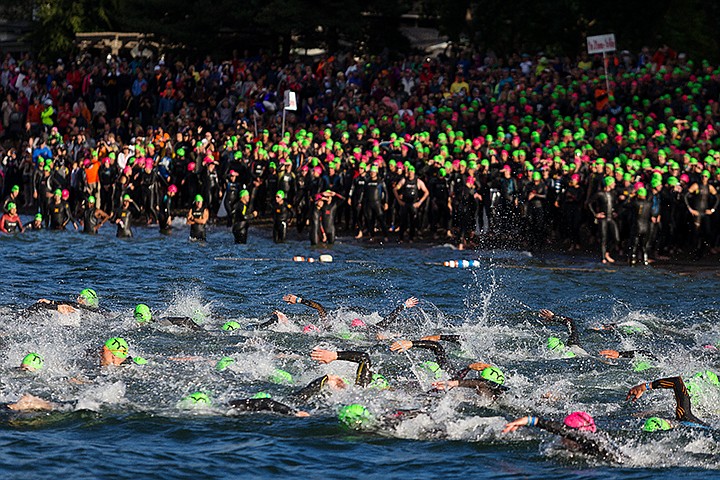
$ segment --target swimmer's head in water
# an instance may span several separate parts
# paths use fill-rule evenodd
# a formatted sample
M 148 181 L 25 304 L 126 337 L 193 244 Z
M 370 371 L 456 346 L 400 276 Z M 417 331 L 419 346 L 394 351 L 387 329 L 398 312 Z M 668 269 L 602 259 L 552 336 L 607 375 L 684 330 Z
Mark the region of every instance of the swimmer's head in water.
M 633 371 L 636 372 L 642 372 L 649 369 L 654 368 L 652 364 L 649 362 L 645 360 L 639 360 L 641 361 L 634 362 L 633 365 Z
M 196 405 L 200 404 L 209 405 L 212 403 L 210 397 L 206 393 L 202 392 L 195 392 L 187 396 L 182 399 L 181 402 L 186 405 Z
M 365 322 L 362 320 L 358 318 L 354 318 L 356 319 L 353 319 L 350 326 L 352 327 L 350 328 L 361 328 L 366 326 Z
M 643 431 L 648 432 L 664 431 L 672 429 L 672 425 L 667 420 L 657 417 L 649 417 L 645 422 L 642 428 Z
M 368 387 L 382 390 L 390 388 L 389 383 L 383 375 L 379 374 L 373 374 L 371 382 Z
M 118 358 L 123 359 L 127 358 L 129 353 L 129 346 L 127 342 L 122 338 L 118 337 L 114 337 L 107 340 L 104 345 L 112 355 Z
M 20 368 L 27 371 L 37 371 L 42 369 L 44 365 L 44 360 L 42 356 L 36 353 L 29 353 L 23 358 L 21 363 Z
M 93 289 L 87 288 L 81 291 L 79 295 L 79 300 L 86 305 L 94 308 L 98 306 L 98 297 L 96 292 Z
M 564 350 L 565 346 L 563 342 L 557 337 L 549 337 L 547 340 L 547 348 L 552 351 L 561 352 Z
M 216 364 L 215 369 L 218 371 L 222 371 L 224 370 L 236 361 L 234 359 L 230 357 L 222 357 Z
M 566 417 L 563 422 L 565 426 L 582 431 L 596 432 L 596 426 L 593 417 L 586 412 L 582 411 L 573 412 Z
M 431 361 L 426 361 L 419 364 L 420 369 L 432 375 L 436 379 L 441 379 L 443 372 L 440 366 L 437 362 Z
M 359 429 L 365 425 L 372 421 L 372 416 L 365 406 L 359 404 L 350 404 L 342 407 L 338 412 L 338 419 L 341 424 L 348 428 L 355 429 Z
M 258 392 L 251 397 L 251 398 L 256 399 L 271 398 L 271 396 L 269 393 L 265 392 Z
M 239 323 L 235 321 L 229 321 L 222 325 L 221 329 L 225 331 L 233 331 L 240 328 L 241 327 Z
M 503 372 L 499 368 L 495 367 L 488 367 L 483 369 L 481 373 L 481 377 L 487 380 L 491 381 L 500 385 L 504 385 L 505 379 Z
M 293 379 L 292 375 L 288 372 L 284 370 L 280 369 L 275 369 L 274 373 L 270 376 L 270 381 L 277 384 L 293 384 Z
M 144 323 L 148 322 L 152 320 L 152 315 L 149 307 L 145 304 L 138 304 L 135 308 L 134 312 L 134 316 L 135 320 L 139 323 Z

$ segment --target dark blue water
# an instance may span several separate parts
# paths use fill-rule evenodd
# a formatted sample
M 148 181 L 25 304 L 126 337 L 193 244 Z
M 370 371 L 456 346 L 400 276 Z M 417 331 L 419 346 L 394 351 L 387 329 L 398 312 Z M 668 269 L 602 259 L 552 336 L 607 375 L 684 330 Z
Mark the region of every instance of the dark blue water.
M 670 391 L 650 393 L 633 406 L 624 401 L 628 388 L 643 381 L 719 367 L 720 353 L 701 348 L 720 339 L 720 299 L 716 271 L 707 267 L 694 274 L 692 266 L 679 269 L 605 267 L 588 258 L 534 257 L 522 252 L 458 252 L 446 246 L 363 246 L 349 240 L 328 250 L 311 250 L 305 241 L 274 246 L 265 231 L 251 231 L 250 245 L 234 246 L 229 232 L 221 227 L 210 232 L 207 244 L 189 242 L 181 225 L 171 237 L 150 229 L 138 229 L 133 240 L 117 240 L 109 228 L 96 237 L 48 231 L 1 239 L 3 314 L 0 401 L 11 402 L 28 392 L 66 405 L 54 413 L 4 414 L 0 428 L 0 470 L 14 477 L 221 478 L 255 477 L 404 478 L 472 477 L 477 478 L 562 478 L 714 476 L 720 467 L 720 438 L 715 432 L 678 430 L 654 435 L 639 430 L 648 411 L 671 419 L 674 405 Z M 395 338 L 415 338 L 440 331 L 462 333 L 462 345 L 448 350 L 455 365 L 484 360 L 502 367 L 512 393 L 494 405 L 463 389 L 425 396 L 430 380 L 411 366 L 429 358 L 427 352 L 391 353 L 386 345 L 349 333 L 348 323 L 356 316 L 372 323 L 414 294 L 421 305 L 404 313 Z M 349 388 L 298 406 L 312 414 L 308 419 L 265 414 L 227 415 L 226 402 L 268 390 L 278 401 L 325 372 L 352 377 L 354 367 L 339 362 L 319 367 L 308 354 L 317 345 L 329 348 L 366 350 L 396 389 L 382 392 Z M 506 421 L 530 413 L 558 420 L 572 410 L 588 410 L 628 461 L 621 467 L 566 453 L 552 436 L 529 428 L 508 436 L 499 433 Z M 542 324 L 533 312 L 543 307 L 578 319 L 586 349 L 594 356 L 577 359 L 559 359 L 543 347 L 548 336 L 568 337 L 563 329 Z M 378 418 L 399 408 L 418 408 L 425 413 L 396 425 L 357 432 L 342 428 L 335 419 L 338 407 L 353 402 L 363 402 Z M 40 298 L 71 299 L 84 287 L 94 287 L 110 315 L 22 314 L 21 309 Z M 132 308 L 142 301 L 161 314 L 202 316 L 205 331 L 189 333 L 177 327 L 137 326 L 132 318 Z M 145 367 L 99 369 L 96 351 L 111 335 L 127 338 L 131 353 L 150 360 Z M 659 357 L 651 371 L 635 373 L 628 361 L 602 361 L 594 355 L 602 348 L 652 350 Z M 281 301 L 287 292 L 319 301 L 331 311 L 331 332 L 303 335 L 302 325 L 318 321 L 309 309 Z M 266 320 L 275 308 L 287 313 L 292 323 L 266 331 L 222 332 L 219 327 L 229 318 L 245 324 Z M 720 424 L 720 394 L 710 389 L 698 397 L 694 412 L 712 424 Z M 613 322 L 645 327 L 646 335 L 588 332 L 585 328 Z M 43 354 L 47 367 L 37 374 L 19 373 L 16 367 L 29 350 Z M 212 407 L 188 409 L 177 402 L 198 389 L 211 394 Z M 480 268 L 452 269 L 437 265 L 443 261 L 480 258 Z M 267 380 L 276 367 L 293 373 L 293 385 L 276 385 Z M 294 263 L 292 256 L 317 257 L 324 252 L 333 255 L 333 263 Z M 225 354 L 238 360 L 231 371 L 216 372 L 213 364 Z

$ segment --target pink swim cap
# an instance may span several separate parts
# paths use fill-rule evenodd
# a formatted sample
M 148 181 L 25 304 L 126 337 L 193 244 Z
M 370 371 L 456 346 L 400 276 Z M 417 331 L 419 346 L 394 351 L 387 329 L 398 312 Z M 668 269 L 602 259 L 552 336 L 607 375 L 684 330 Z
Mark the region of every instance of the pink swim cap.
M 367 326 L 366 325 L 364 321 L 358 318 L 356 318 L 352 320 L 351 325 L 352 328 L 363 327 Z
M 313 173 L 320 174 L 322 174 L 322 168 L 318 166 L 313 168 Z
M 127 176 L 131 174 L 132 172 L 132 168 L 130 166 L 126 166 L 123 170 L 123 174 Z
M 576 411 L 571 413 L 565 418 L 563 423 L 568 427 L 582 431 L 596 432 L 596 426 L 594 420 L 591 415 L 586 412 L 580 411 Z
M 195 171 L 194 170 L 196 165 L 195 162 L 189 162 L 187 168 L 189 172 Z
M 70 194 L 69 190 L 65 189 L 63 189 L 62 192 L 62 198 L 65 199 L 69 198 Z
M 177 193 L 178 189 L 176 185 L 173 184 L 168 187 L 168 192 L 171 193 Z
M 303 333 L 319 332 L 319 330 L 316 326 L 312 324 L 307 324 L 303 329 Z

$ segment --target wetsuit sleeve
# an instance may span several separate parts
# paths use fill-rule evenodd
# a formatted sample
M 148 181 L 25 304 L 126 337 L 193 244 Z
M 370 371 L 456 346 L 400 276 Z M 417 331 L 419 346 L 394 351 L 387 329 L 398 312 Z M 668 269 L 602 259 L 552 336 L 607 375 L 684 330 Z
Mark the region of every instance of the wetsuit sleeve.
M 354 351 L 337 351 L 337 360 L 341 360 L 353 362 L 358 364 L 356 375 L 355 384 L 359 386 L 365 387 L 371 383 L 373 371 L 371 371 L 372 367 L 371 361 L 369 356 L 366 352 Z
M 392 311 L 391 313 L 386 316 L 374 326 L 378 328 L 382 329 L 386 328 L 394 322 L 405 309 L 404 303 L 403 303 Z
M 233 400 L 229 402 L 230 407 L 239 411 L 250 411 L 254 412 L 265 411 L 287 415 L 294 415 L 296 410 L 284 404 L 269 398 L 250 398 L 248 399 Z
M 321 321 L 327 320 L 327 313 L 325 309 L 322 305 L 315 301 L 302 298 L 299 303 L 300 303 L 316 310 L 317 310 Z
M 456 343 L 460 343 L 460 335 L 450 334 L 442 334 L 439 336 L 441 341 L 451 342 Z
M 579 342 L 579 335 L 576 323 L 574 319 L 564 316 L 556 315 L 553 317 L 553 321 L 563 323 L 568 327 L 569 337 L 566 343 L 567 347 L 575 345 L 581 346 Z
M 202 327 L 195 323 L 191 318 L 187 317 L 166 317 L 165 320 L 169 321 L 173 325 L 187 328 L 193 330 L 197 331 L 202 330 Z
M 609 445 L 597 438 L 592 438 L 588 433 L 566 427 L 565 425 L 559 422 L 551 421 L 538 418 L 536 426 L 549 432 L 570 440 L 576 443 L 584 453 L 595 455 L 605 459 L 617 462 L 622 462 L 621 458 L 618 452 L 612 450 Z
M 673 389 L 676 400 L 676 418 L 681 421 L 685 421 L 706 425 L 706 424 L 693 415 L 691 411 L 691 401 L 686 387 L 681 377 L 671 377 L 669 378 L 659 379 L 652 382 L 652 389 Z
M 619 352 L 619 357 L 624 358 L 633 358 L 637 356 L 642 356 L 657 360 L 657 358 L 650 352 L 646 350 L 632 350 L 628 351 L 623 351 Z
M 314 380 L 309 383 L 299 391 L 294 393 L 293 396 L 299 399 L 304 401 L 319 393 L 322 389 L 327 381 L 328 377 L 329 376 L 325 375 Z
M 250 325 L 247 327 L 250 329 L 262 329 L 267 328 L 273 325 L 279 321 L 277 314 L 273 313 L 270 319 L 264 322 L 258 324 Z
M 472 388 L 476 390 L 478 394 L 485 394 L 493 396 L 496 396 L 510 389 L 491 381 L 484 379 L 471 379 L 467 380 L 458 380 L 458 387 L 468 388 Z
M 451 368 L 445 351 L 443 347 L 438 342 L 426 340 L 412 340 L 413 348 L 419 348 L 431 350 L 435 354 L 436 361 L 441 368 L 447 372 L 450 372 Z

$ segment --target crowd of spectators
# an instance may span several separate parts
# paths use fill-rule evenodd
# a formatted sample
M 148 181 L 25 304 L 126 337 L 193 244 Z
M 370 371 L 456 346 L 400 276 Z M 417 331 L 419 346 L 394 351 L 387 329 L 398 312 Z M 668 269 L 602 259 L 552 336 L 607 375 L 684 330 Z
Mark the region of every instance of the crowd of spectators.
M 64 228 L 71 223 L 118 223 L 118 233 L 130 223 L 158 224 L 169 232 L 175 210 L 203 206 L 211 220 L 224 217 L 233 228 L 258 216 L 273 218 L 275 230 L 293 225 L 291 236 L 331 244 L 338 230 L 373 241 L 451 240 L 462 246 L 483 244 L 532 249 L 596 249 L 605 263 L 619 257 L 642 263 L 672 255 L 699 256 L 720 247 L 717 186 L 720 181 L 720 68 L 705 61 L 695 62 L 665 46 L 654 51 L 622 52 L 608 56 L 606 80 L 601 57 L 584 54 L 575 59 L 538 53 L 503 56 L 470 50 L 435 58 L 338 55 L 282 62 L 271 54 L 194 62 L 84 55 L 50 64 L 35 62 L 30 55 L 6 56 L 0 68 L 2 157 L 0 164 L 0 191 L 4 200 L 0 231 L 13 232 L 24 228 L 17 212 L 33 216 L 32 228 Z M 298 109 L 283 111 L 285 92 L 296 92 Z M 287 231 L 274 237 L 284 241 Z

